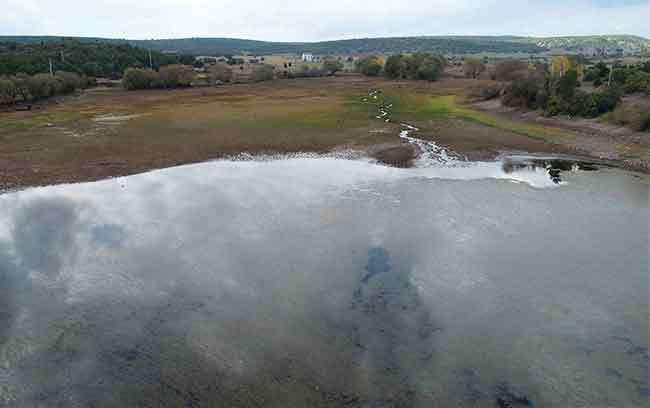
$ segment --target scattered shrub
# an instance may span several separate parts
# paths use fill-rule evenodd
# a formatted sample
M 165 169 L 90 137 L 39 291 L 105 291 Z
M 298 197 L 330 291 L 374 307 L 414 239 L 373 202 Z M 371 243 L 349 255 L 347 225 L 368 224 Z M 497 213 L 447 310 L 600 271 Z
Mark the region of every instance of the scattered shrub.
M 160 84 L 160 87 L 166 88 L 189 87 L 195 76 L 193 69 L 189 66 L 176 64 L 160 67 L 158 74 L 158 80 Z
M 394 79 L 399 78 L 403 78 L 415 80 L 427 80 L 432 81 L 437 80 L 444 69 L 446 62 L 443 57 L 427 53 L 416 53 L 408 56 L 402 55 L 393 55 L 388 58 L 384 67 L 384 75 L 389 78 Z
M 396 54 L 398 55 L 393 55 L 389 57 L 386 61 L 384 68 L 384 75 L 389 78 L 394 79 L 401 78 L 403 74 L 405 69 L 404 64 L 404 57 L 400 54 Z
M 253 70 L 251 75 L 251 79 L 256 82 L 266 81 L 274 79 L 274 71 L 272 66 L 268 65 L 257 65 Z
M 528 75 L 528 65 L 526 62 L 519 60 L 514 60 L 505 60 L 497 63 L 495 70 L 495 79 L 501 81 L 511 81 L 519 79 L 525 79 Z
M 533 78 L 529 77 L 515 80 L 507 87 L 503 100 L 503 104 L 507 106 L 520 107 L 524 107 L 534 109 L 541 107 L 538 103 L 538 96 L 541 90 L 539 83 Z
M 641 116 L 638 126 L 637 125 L 638 130 L 645 132 L 650 132 L 650 112 L 643 112 Z
M 463 66 L 463 70 L 465 77 L 476 79 L 486 70 L 486 66 L 480 59 L 467 57 L 464 61 Z
M 151 69 L 139 68 L 128 68 L 124 73 L 122 80 L 123 87 L 128 90 L 148 89 L 152 88 L 152 86 L 157 79 L 157 73 Z
M 214 65 L 213 65 L 208 68 L 208 74 L 209 80 L 212 85 L 216 84 L 220 82 L 224 83 L 231 82 L 233 75 L 233 71 L 227 64 L 219 63 Z
M 128 68 L 124 73 L 122 80 L 123 87 L 129 90 L 163 88 L 168 88 L 185 87 L 189 86 L 194 78 L 194 72 L 191 67 L 187 66 L 175 64 L 161 67 L 159 72 L 150 69 L 142 68 Z
M 365 58 L 357 60 L 355 64 L 357 71 L 367 76 L 377 76 L 381 74 L 383 68 L 381 64 L 376 56 L 370 56 Z
M 344 65 L 340 60 L 334 59 L 326 59 L 323 64 L 323 70 L 328 72 L 330 75 L 334 75 L 337 72 L 343 70 L 344 66 Z
M 16 86 L 13 81 L 8 79 L 0 78 L 0 105 L 4 105 L 13 104 L 16 98 L 17 90 Z
M 629 93 L 642 92 L 650 95 L 650 74 L 640 70 L 630 74 L 626 79 L 624 87 L 625 93 Z

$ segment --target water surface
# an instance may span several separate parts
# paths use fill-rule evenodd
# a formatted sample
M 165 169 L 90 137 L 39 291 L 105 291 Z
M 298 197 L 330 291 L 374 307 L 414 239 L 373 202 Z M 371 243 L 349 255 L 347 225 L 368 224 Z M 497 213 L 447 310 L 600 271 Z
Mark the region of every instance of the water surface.
M 432 168 L 396 169 L 365 162 L 327 158 L 298 158 L 273 161 L 209 162 L 94 183 L 38 188 L 0 195 L 0 407 L 432 407 L 540 407 L 647 406 L 650 393 L 648 382 L 648 177 L 624 171 L 542 158 L 521 158 Z

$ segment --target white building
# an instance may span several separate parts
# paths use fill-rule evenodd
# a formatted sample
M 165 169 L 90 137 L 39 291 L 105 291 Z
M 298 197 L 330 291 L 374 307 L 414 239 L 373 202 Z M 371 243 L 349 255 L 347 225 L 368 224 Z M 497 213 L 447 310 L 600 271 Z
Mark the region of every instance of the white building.
M 305 62 L 312 62 L 314 61 L 314 57 L 313 54 L 309 53 L 303 53 L 302 56 L 302 61 Z

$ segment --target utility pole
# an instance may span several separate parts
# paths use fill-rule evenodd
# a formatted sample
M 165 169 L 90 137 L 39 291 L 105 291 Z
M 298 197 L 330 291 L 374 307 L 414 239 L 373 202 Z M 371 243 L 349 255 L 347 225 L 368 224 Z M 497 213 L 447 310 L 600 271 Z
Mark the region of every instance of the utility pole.
M 149 55 L 150 69 L 152 69 L 153 71 L 152 56 L 150 48 L 148 51 Z
M 53 75 L 53 65 L 52 60 L 53 59 L 49 58 L 49 67 L 50 75 Z
M 65 63 L 65 60 L 64 51 L 60 51 L 61 59 L 62 63 Z

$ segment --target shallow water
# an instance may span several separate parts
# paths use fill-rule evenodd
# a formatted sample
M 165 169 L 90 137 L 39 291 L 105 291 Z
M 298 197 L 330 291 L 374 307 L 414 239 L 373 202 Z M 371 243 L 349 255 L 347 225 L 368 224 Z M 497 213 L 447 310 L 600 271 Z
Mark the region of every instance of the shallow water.
M 275 407 L 348 406 L 353 407 L 510 406 L 515 407 L 646 406 L 650 397 L 648 382 L 648 177 L 619 170 L 541 158 L 519 157 L 491 163 L 466 163 L 449 167 L 395 169 L 362 161 L 301 157 L 283 160 L 203 163 L 94 183 L 33 189 L 0 195 L 0 406 L 19 407 L 180 407 Z

